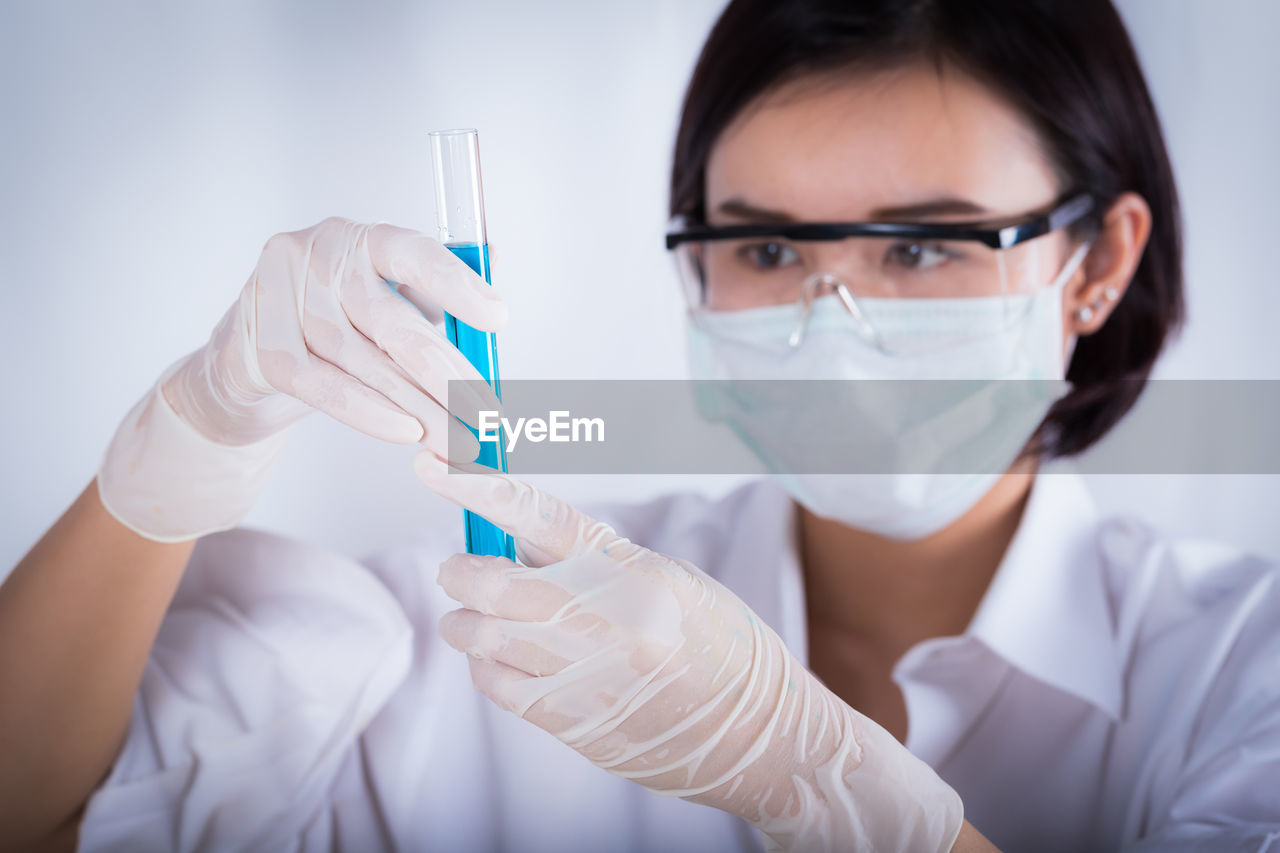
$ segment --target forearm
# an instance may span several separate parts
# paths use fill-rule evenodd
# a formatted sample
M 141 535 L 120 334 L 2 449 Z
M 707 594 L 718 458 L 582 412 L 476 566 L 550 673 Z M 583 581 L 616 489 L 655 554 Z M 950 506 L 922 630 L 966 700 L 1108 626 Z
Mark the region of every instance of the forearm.
M 103 508 L 95 480 L 22 560 L 0 587 L 0 753 L 0 848 L 22 848 L 46 836 L 74 815 L 109 769 L 118 752 L 147 656 L 196 540 L 164 545 L 142 537 L 120 524 Z
M 968 821 L 964 821 L 957 839 L 951 849 L 951 853 L 998 853 L 998 848 L 987 839 L 974 827 Z

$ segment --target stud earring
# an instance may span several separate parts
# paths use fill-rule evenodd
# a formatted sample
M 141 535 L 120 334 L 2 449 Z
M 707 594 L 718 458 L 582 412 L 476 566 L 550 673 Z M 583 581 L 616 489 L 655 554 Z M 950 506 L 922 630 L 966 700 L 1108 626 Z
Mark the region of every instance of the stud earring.
M 1097 313 L 1108 303 L 1115 302 L 1119 296 L 1119 292 L 1114 286 L 1108 286 L 1098 298 L 1094 299 L 1090 305 L 1082 306 L 1075 311 L 1075 316 L 1078 322 L 1086 324 L 1092 321 Z

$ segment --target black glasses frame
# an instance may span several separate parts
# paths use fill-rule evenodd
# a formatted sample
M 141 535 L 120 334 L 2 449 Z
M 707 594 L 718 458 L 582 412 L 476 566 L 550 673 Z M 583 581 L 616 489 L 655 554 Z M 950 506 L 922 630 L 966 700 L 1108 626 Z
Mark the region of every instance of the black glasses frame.
M 1079 193 L 1071 196 L 1046 213 L 1030 214 L 998 221 L 950 223 L 902 223 L 880 222 L 846 223 L 792 223 L 752 224 L 721 226 L 694 225 L 666 234 L 666 249 L 671 250 L 684 243 L 763 237 L 778 237 L 793 241 L 836 241 L 849 237 L 866 236 L 975 241 L 996 249 L 1006 249 L 1078 222 L 1095 209 L 1096 201 L 1089 193 Z

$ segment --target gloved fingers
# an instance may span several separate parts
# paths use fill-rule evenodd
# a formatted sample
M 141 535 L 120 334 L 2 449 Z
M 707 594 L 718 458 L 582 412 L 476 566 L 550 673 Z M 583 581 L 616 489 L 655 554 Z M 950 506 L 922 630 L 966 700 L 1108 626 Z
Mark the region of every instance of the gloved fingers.
M 388 281 L 387 283 L 396 293 L 409 302 L 429 320 L 432 324 L 437 326 L 444 322 L 445 313 L 441 307 L 408 286 L 398 282 Z
M 516 622 L 466 609 L 459 609 L 443 614 L 438 625 L 438 632 L 450 646 L 478 659 L 499 662 L 530 675 L 543 676 L 555 674 L 590 651 L 590 640 L 581 633 L 544 622 Z
M 440 243 L 419 232 L 386 224 L 371 226 L 366 236 L 369 256 L 375 270 L 381 278 L 402 284 L 441 306 L 444 310 L 473 327 L 488 331 L 499 331 L 507 322 L 507 307 L 498 292 L 467 265 Z
M 616 712 L 619 698 L 613 691 L 597 689 L 593 673 L 583 675 L 576 671 L 582 664 L 574 664 L 554 675 L 538 676 L 501 662 L 469 656 L 468 660 L 473 686 L 498 706 L 561 738 L 583 727 L 582 714 L 609 716 Z
M 511 476 L 494 471 L 463 473 L 429 452 L 422 452 L 415 457 L 414 470 L 427 486 L 447 499 L 479 514 L 553 560 L 562 560 L 574 555 L 593 552 L 605 554 L 616 562 L 625 563 L 652 553 L 618 535 L 611 527 L 588 516 L 561 500 Z
M 249 383 L 255 386 L 263 382 L 271 388 L 298 399 L 353 428 L 379 439 L 405 444 L 416 442 L 424 435 L 423 427 L 416 419 L 375 390 L 310 351 L 304 337 L 305 293 L 315 272 L 306 266 L 307 259 L 323 266 L 338 240 L 316 236 L 324 232 L 344 234 L 341 245 L 346 245 L 357 226 L 345 220 L 331 219 L 312 229 L 273 236 L 264 249 L 255 273 L 241 295 L 240 306 L 244 324 L 235 333 L 243 335 Z M 341 337 L 342 327 L 327 330 L 332 337 Z M 317 291 L 327 290 L 324 281 L 315 281 Z M 357 334 L 346 322 L 345 329 L 353 335 Z
M 519 696 L 519 686 L 535 683 L 538 678 L 501 662 L 484 660 L 469 655 L 468 662 L 474 688 L 487 697 L 502 709 L 523 717 L 527 707 L 522 706 Z
M 645 695 L 647 685 L 619 671 L 627 669 L 625 658 L 620 660 L 617 648 L 603 647 L 548 675 L 532 675 L 518 668 L 499 661 L 485 661 L 474 657 L 470 659 L 473 684 L 500 707 L 555 735 L 570 746 L 596 760 L 588 751 L 589 745 L 606 740 L 617 743 L 618 727 L 621 722 L 638 713 L 649 697 Z
M 405 371 L 371 341 L 353 329 L 342 330 L 339 318 L 313 318 L 304 331 L 307 347 L 314 355 L 339 368 L 368 387 L 378 392 L 419 421 L 425 432 L 419 443 L 441 456 L 448 457 L 452 448 L 455 459 L 474 460 L 480 453 L 479 443 L 470 431 L 413 381 Z
M 261 351 L 258 356 L 262 372 L 272 386 L 327 414 L 346 425 L 375 438 L 400 444 L 409 444 L 419 441 L 425 432 L 419 421 L 382 395 L 321 358 L 305 350 L 299 354 L 276 351 Z
M 543 567 L 556 562 L 556 558 L 526 540 L 519 538 L 514 538 L 513 544 L 517 560 L 526 566 L 535 567 Z
M 506 558 L 463 554 L 455 554 L 441 563 L 437 581 L 449 596 L 467 608 L 483 613 L 520 621 L 542 621 L 550 619 L 572 599 L 572 593 L 548 580 L 522 577 L 529 569 Z
M 455 347 L 410 304 L 393 292 L 371 271 L 348 265 L 338 289 L 341 308 L 356 330 L 370 340 L 408 373 L 418 385 L 437 400 L 445 403 L 452 414 L 474 427 L 479 426 L 478 411 L 499 411 L 501 407 L 499 400 L 480 374 Z M 325 314 L 325 309 L 317 304 L 310 310 Z M 466 380 L 451 384 L 448 380 Z M 308 317 L 308 328 L 314 319 Z

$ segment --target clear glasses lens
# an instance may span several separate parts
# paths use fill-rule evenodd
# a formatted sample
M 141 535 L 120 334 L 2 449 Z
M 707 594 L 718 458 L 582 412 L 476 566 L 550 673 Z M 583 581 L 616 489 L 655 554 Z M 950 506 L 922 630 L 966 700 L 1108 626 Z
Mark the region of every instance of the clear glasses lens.
M 1054 274 L 1042 263 L 1051 253 L 1041 250 L 1047 241 L 1040 237 L 1009 249 L 996 250 L 976 241 L 916 240 L 879 237 L 855 237 L 832 242 L 800 241 L 760 237 L 737 240 L 715 240 L 680 244 L 674 253 L 687 303 L 699 320 L 716 318 L 708 327 L 727 335 L 735 325 L 727 315 L 754 309 L 794 306 L 795 323 L 777 341 L 759 342 L 784 349 L 798 345 L 796 328 L 801 339 L 837 306 L 856 321 L 843 324 L 885 351 L 909 351 L 925 346 L 951 346 L 988 335 L 1021 317 L 1029 296 L 1049 283 Z M 931 331 L 918 309 L 911 312 L 913 327 L 903 327 L 904 305 L 899 300 L 931 300 L 940 328 Z M 973 323 L 957 322 L 956 312 L 973 316 Z M 946 341 L 934 333 L 946 326 Z

